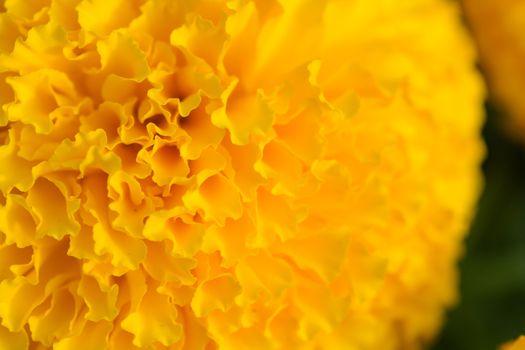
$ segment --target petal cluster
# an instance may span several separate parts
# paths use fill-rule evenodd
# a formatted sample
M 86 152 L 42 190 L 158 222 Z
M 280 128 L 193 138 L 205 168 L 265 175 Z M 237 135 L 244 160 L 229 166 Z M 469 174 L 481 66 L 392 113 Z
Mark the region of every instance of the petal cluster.
M 455 4 L 440 0 L 354 0 L 5 0 L 0 6 L 0 349 L 40 349 L 255 349 L 420 349 L 431 339 L 440 326 L 443 309 L 455 301 L 456 264 L 480 186 L 479 164 L 484 152 L 479 133 L 482 116 L 483 87 L 475 70 L 473 49 L 459 22 Z
M 462 0 L 465 10 L 465 14 L 479 48 L 482 67 L 487 78 L 494 102 L 502 106 L 510 117 L 506 121 L 510 134 L 521 140 L 525 139 L 525 100 L 522 93 L 525 89 L 525 67 L 524 63 L 525 57 L 525 1 L 517 0 L 492 1 L 487 0 Z

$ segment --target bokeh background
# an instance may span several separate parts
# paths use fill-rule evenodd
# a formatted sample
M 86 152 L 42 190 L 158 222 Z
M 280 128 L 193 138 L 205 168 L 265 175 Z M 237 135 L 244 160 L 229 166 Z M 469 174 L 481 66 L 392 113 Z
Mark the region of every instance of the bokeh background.
M 466 252 L 460 264 L 461 275 L 460 288 L 461 302 L 448 313 L 444 329 L 434 345 L 433 350 L 495 350 L 503 343 L 516 338 L 521 334 L 525 334 L 525 146 L 514 140 L 510 139 L 503 126 L 506 116 L 502 108 L 488 102 L 486 106 L 487 114 L 487 121 L 484 128 L 484 136 L 487 147 L 487 157 L 484 163 L 485 188 L 478 207 L 476 218 L 466 242 Z

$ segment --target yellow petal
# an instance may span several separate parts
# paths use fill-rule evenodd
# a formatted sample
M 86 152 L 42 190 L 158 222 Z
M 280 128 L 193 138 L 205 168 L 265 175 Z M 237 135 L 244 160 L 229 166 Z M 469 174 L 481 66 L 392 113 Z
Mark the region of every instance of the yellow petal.
M 225 140 L 224 144 L 231 157 L 231 163 L 234 173 L 233 180 L 235 184 L 239 189 L 245 201 L 252 201 L 255 197 L 257 188 L 264 183 L 264 178 L 256 171 L 254 167 L 257 161 L 262 157 L 262 153 L 259 147 L 253 142 L 241 146 L 233 144 Z
M 7 125 L 8 121 L 7 108 L 8 104 L 14 100 L 14 92 L 11 86 L 6 82 L 6 78 L 10 76 L 8 73 L 0 73 L 0 126 L 4 126 Z M 1 21 L 0 24 L 1 26 Z
M 249 253 L 248 240 L 248 236 L 256 230 L 255 226 L 248 213 L 244 212 L 242 217 L 236 220 L 230 219 L 226 219 L 224 227 L 212 226 L 206 231 L 202 246 L 203 251 L 208 252 L 219 251 L 224 261 L 224 266 L 233 266 L 244 256 Z
M 23 265 L 30 263 L 32 259 L 33 253 L 33 249 L 28 247 L 24 248 L 19 248 L 13 244 L 8 245 L 4 243 L 0 248 L 0 280 L 7 280 L 15 277 L 14 270 L 13 272 L 12 266 Z
M 95 322 L 87 321 L 82 328 L 80 333 L 67 338 L 63 338 L 54 344 L 53 348 L 57 350 L 71 350 L 75 349 L 92 350 L 103 350 L 108 349 L 107 339 L 113 326 L 110 322 L 104 321 Z
M 6 199 L 5 207 L 0 209 L 0 230 L 5 234 L 5 243 L 8 244 L 14 243 L 19 247 L 26 247 L 31 245 L 36 238 L 36 224 L 31 212 L 31 210 L 24 198 L 18 195 L 9 194 Z
M 77 100 L 76 93 L 74 86 L 67 76 L 62 72 L 51 70 L 42 70 L 19 77 L 10 77 L 5 80 L 12 86 L 17 100 L 7 108 L 7 113 L 9 121 L 20 121 L 26 124 L 32 125 L 38 133 L 48 133 L 52 130 L 55 117 L 52 115 L 60 108 L 66 108 L 75 104 Z
M 187 161 L 183 158 L 181 156 L 179 148 L 175 145 L 171 144 L 160 139 L 157 139 L 151 152 L 149 159 L 153 173 L 153 180 L 161 186 L 183 181 L 189 172 Z
M 69 197 L 63 185 L 59 183 L 55 183 L 40 177 L 35 183 L 28 193 L 27 202 L 32 208 L 34 214 L 38 221 L 37 228 L 37 232 L 38 236 L 48 235 L 57 239 L 61 239 L 66 235 L 74 235 L 78 233 L 80 229 L 80 225 L 75 218 L 75 213 L 78 209 L 80 205 L 80 201 Z
M 0 43 L 0 53 L 7 53 L 11 52 L 14 46 L 16 40 L 20 34 L 20 31 L 12 17 L 6 13 L 0 13 L 0 34 L 3 39 Z
M 242 207 L 240 199 L 236 189 L 228 179 L 224 175 L 216 174 L 204 180 L 199 187 L 186 194 L 183 198 L 185 205 L 191 210 L 202 210 L 205 219 L 214 221 L 223 227 L 226 218 L 239 218 L 242 214 Z
M 217 146 L 224 136 L 224 130 L 216 127 L 212 124 L 209 116 L 202 105 L 200 107 L 191 112 L 188 116 L 179 120 L 179 123 L 182 129 L 187 133 L 190 138 L 187 142 L 182 145 L 180 149 L 180 153 L 183 158 L 188 160 L 197 159 L 200 157 L 202 151 L 209 146 Z
M 48 310 L 41 315 L 34 315 L 29 318 L 28 322 L 31 332 L 33 340 L 38 341 L 48 346 L 52 345 L 57 340 L 69 335 L 70 333 L 70 324 L 73 319 L 75 311 L 75 302 L 74 297 L 68 290 L 62 289 L 55 292 L 52 297 L 51 304 Z
M 80 116 L 81 122 L 80 132 L 88 132 L 94 130 L 100 129 L 104 131 L 106 135 L 107 142 L 111 145 L 115 144 L 120 126 L 126 123 L 127 118 L 121 104 L 109 102 L 103 102 L 98 108 L 98 109 L 88 116 Z
M 179 340 L 182 335 L 182 326 L 177 321 L 177 310 L 167 296 L 158 293 L 153 286 L 150 285 L 137 310 L 133 312 L 126 318 L 122 322 L 122 328 L 134 335 L 133 344 L 139 347 L 147 347 L 156 341 L 168 347 Z
M 194 296 L 191 302 L 191 307 L 197 317 L 204 317 L 214 310 L 227 311 L 234 303 L 234 299 L 240 291 L 240 288 L 237 282 L 233 276 L 229 274 L 224 274 L 203 282 L 197 288 Z
M 88 276 L 82 276 L 82 279 L 80 280 L 77 292 L 79 296 L 83 298 L 89 309 L 85 316 L 86 320 L 95 321 L 106 320 L 110 321 L 114 319 L 118 313 L 116 306 L 115 306 L 119 289 L 117 284 L 115 284 L 108 288 L 100 285 L 95 278 Z
M 225 128 L 229 130 L 232 143 L 239 145 L 248 144 L 251 134 L 262 135 L 269 133 L 274 120 L 274 115 L 261 91 L 256 95 L 246 95 L 240 86 L 234 81 L 222 94 L 223 107 L 213 112 L 211 116 L 213 124 L 220 128 Z
M 198 16 L 193 19 L 192 23 L 180 27 L 171 32 L 170 39 L 170 43 L 175 46 L 184 48 L 188 50 L 194 55 L 205 60 L 212 67 L 216 66 L 221 51 L 225 43 L 226 37 L 223 28 L 214 26 L 212 22 L 205 19 L 199 16 Z
M 116 171 L 110 176 L 108 181 L 109 185 L 109 195 L 112 201 L 109 205 L 110 209 L 117 213 L 112 223 L 113 227 L 129 233 L 131 236 L 141 238 L 146 217 L 155 210 L 155 204 L 153 200 L 144 194 L 140 183 L 135 178 L 124 172 Z
M 311 285 L 298 288 L 296 301 L 298 306 L 302 311 L 304 316 L 299 323 L 299 335 L 305 339 L 309 339 L 315 334 L 321 330 L 326 331 L 332 331 L 344 318 L 348 311 L 349 299 L 340 299 L 332 295 L 326 287 L 319 285 Z
M 3 326 L 0 326 L 0 349 L 19 350 L 25 350 L 28 348 L 29 342 L 26 331 L 24 330 L 17 332 L 11 332 Z
M 0 301 L 0 315 L 2 319 L 2 325 L 9 329 L 11 331 L 17 332 L 21 330 L 28 319 L 31 313 L 38 305 L 44 301 L 45 295 L 42 286 L 35 286 L 30 284 L 22 277 L 11 280 L 5 280 L 0 283 L 0 292 L 2 296 L 2 301 Z
M 146 251 L 146 245 L 140 240 L 133 238 L 122 232 L 108 227 L 98 222 L 93 228 L 93 238 L 95 243 L 94 247 L 95 251 L 98 255 L 107 254 L 111 255 L 111 262 L 113 266 L 125 268 L 131 270 L 135 270 L 145 257 Z
M 149 242 L 148 245 L 147 255 L 143 265 L 146 271 L 154 278 L 161 282 L 177 282 L 183 285 L 193 285 L 195 282 L 195 278 L 191 272 L 191 271 L 196 265 L 195 259 L 181 257 L 171 254 L 171 252 L 165 244 L 161 243 L 155 243 Z
M 115 31 L 105 40 L 98 41 L 97 47 L 101 60 L 101 69 L 104 74 L 112 74 L 137 81 L 142 81 L 149 73 L 149 67 L 146 56 L 140 49 L 135 41 L 128 35 L 120 31 Z M 126 57 L 125 61 L 122 57 Z
M 262 253 L 257 256 L 250 256 L 238 263 L 236 270 L 236 275 L 242 288 L 242 292 L 237 299 L 242 303 L 252 303 L 258 298 L 260 293 L 264 293 L 268 294 L 270 300 L 278 298 L 283 294 L 286 289 L 292 285 L 293 281 L 293 273 L 290 267 L 283 261 L 275 258 L 267 254 Z
M 315 235 L 303 238 L 298 238 L 289 240 L 284 243 L 275 246 L 275 251 L 291 258 L 299 267 L 316 272 L 324 281 L 331 281 L 340 273 L 346 254 L 349 238 L 348 233 L 342 232 L 327 232 L 321 235 Z
M 116 29 L 127 26 L 133 19 L 139 15 L 138 2 L 134 1 L 118 0 L 103 1 L 101 0 L 84 0 L 75 8 L 77 9 L 79 22 L 82 28 L 98 36 L 104 37 Z M 118 12 L 118 16 L 113 15 Z
M 293 209 L 285 196 L 274 196 L 266 190 L 261 188 L 257 194 L 258 201 L 257 204 L 257 235 L 253 244 L 256 246 L 264 247 L 269 245 L 277 240 L 284 241 L 294 237 L 297 227 L 298 222 L 302 220 L 299 212 Z
M 156 0 L 152 1 L 147 1 L 141 8 L 141 15 L 138 17 L 131 23 L 130 28 L 135 35 L 143 34 L 147 34 L 156 40 L 168 42 L 171 31 L 182 24 L 184 20 L 184 15 L 186 8 L 192 6 L 192 1 L 188 1 L 182 2 L 166 0 Z
M 224 341 L 224 349 L 230 350 L 246 348 L 245 349 L 263 350 L 270 349 L 274 349 L 269 341 L 259 330 L 255 329 L 240 329 L 240 330 L 229 335 Z
M 0 146 L 0 163 L 3 170 L 0 174 L 0 190 L 5 193 L 9 192 L 14 187 L 16 187 L 23 191 L 27 191 L 33 182 L 32 169 L 34 163 L 22 158 L 17 155 L 17 145 L 14 131 L 10 130 L 9 133 L 9 141 L 4 145 Z

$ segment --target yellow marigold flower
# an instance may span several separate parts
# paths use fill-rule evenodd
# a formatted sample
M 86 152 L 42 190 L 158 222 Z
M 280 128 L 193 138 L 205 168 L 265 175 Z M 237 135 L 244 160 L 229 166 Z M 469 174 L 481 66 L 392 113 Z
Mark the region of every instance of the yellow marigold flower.
M 0 349 L 253 349 L 420 349 L 434 336 L 441 322 L 443 309 L 455 301 L 456 264 L 480 186 L 479 164 L 484 150 L 479 136 L 484 90 L 474 67 L 474 52 L 458 20 L 458 10 L 452 2 L 437 0 L 227 0 L 2 0 L 0 31 Z
M 511 117 L 507 121 L 509 131 L 521 139 L 525 139 L 525 100 L 522 95 L 525 88 L 525 0 L 463 0 L 466 17 L 473 32 L 479 48 L 482 65 L 487 77 L 491 90 L 491 94 L 495 101 L 503 106 Z

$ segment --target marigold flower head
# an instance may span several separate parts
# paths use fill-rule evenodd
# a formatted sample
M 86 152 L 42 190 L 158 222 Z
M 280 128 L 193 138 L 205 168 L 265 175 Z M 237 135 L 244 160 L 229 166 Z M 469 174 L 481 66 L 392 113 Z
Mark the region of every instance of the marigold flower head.
M 481 63 L 489 83 L 494 101 L 504 107 L 510 118 L 506 119 L 508 130 L 520 139 L 525 139 L 525 100 L 522 95 L 525 87 L 525 0 L 504 0 L 500 1 L 482 0 L 463 0 L 466 17 L 479 47 Z
M 0 277 L 0 349 L 82 349 L 420 349 L 438 330 L 444 308 L 455 300 L 456 263 L 479 189 L 483 87 L 474 68 L 474 52 L 459 22 L 455 4 L 439 0 L 355 0 L 5 0 L 0 15 Z

